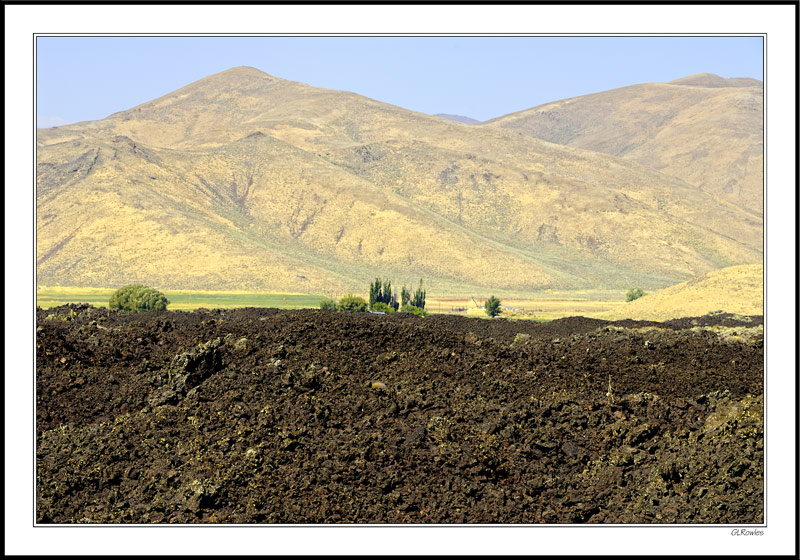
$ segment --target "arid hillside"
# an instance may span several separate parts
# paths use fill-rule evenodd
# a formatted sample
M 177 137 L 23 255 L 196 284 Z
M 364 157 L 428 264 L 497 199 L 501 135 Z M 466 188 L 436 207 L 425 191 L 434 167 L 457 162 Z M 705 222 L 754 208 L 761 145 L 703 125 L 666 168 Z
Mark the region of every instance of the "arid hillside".
M 606 153 L 637 162 L 701 188 L 705 192 L 735 204 L 759 216 L 763 214 L 763 83 L 749 78 L 725 79 L 712 74 L 698 74 L 666 83 L 648 83 L 557 101 L 487 121 L 486 125 L 519 132 L 552 142 Z
M 741 265 L 710 272 L 689 281 L 654 292 L 603 315 L 605 319 L 628 319 L 662 321 L 680 317 L 697 316 L 722 312 L 743 315 L 763 315 L 763 265 Z
M 239 67 L 208 77 L 158 99 L 101 120 L 37 131 L 37 268 L 39 285 L 108 286 L 137 281 L 165 288 L 226 289 L 263 289 L 321 293 L 360 289 L 378 274 L 400 279 L 429 278 L 440 290 L 455 293 L 486 287 L 524 291 L 544 288 L 663 287 L 721 267 L 761 261 L 762 217 L 639 163 L 609 155 L 558 145 L 498 127 L 469 125 L 401 109 L 350 93 L 317 88 L 273 77 L 253 68 Z

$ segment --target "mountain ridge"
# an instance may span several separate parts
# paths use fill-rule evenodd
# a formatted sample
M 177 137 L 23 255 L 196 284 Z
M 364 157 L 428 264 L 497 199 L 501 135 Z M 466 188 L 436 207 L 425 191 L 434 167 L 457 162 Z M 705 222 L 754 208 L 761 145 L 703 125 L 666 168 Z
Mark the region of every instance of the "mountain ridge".
M 515 290 L 641 283 L 664 286 L 714 268 L 761 259 L 760 218 L 634 162 L 482 126 L 467 126 L 344 92 L 326 90 L 274 77 L 253 68 L 238 67 L 209 76 L 163 96 L 101 120 L 37 131 L 37 271 L 42 280 L 67 285 L 116 285 L 134 279 L 164 287 L 273 289 L 322 293 L 352 290 L 378 275 L 432 279 L 450 292 L 492 287 Z
M 761 215 L 763 211 L 763 83 L 747 78 L 725 79 L 712 74 L 697 74 L 666 83 L 638 84 L 592 94 L 555 101 L 486 121 L 480 125 L 507 129 L 552 142 L 601 152 L 634 161 L 698 187 L 703 191 Z M 736 84 L 730 88 L 719 84 Z

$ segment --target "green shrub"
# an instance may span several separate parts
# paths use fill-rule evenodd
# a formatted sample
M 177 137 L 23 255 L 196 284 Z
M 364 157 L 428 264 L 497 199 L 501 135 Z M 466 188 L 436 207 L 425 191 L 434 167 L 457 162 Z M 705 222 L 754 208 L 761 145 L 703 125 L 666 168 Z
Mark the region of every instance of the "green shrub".
M 640 288 L 633 288 L 627 291 L 626 297 L 626 301 L 629 302 L 637 299 L 642 297 L 647 294 Z
M 361 297 L 351 294 L 347 294 L 340 299 L 338 306 L 339 310 L 343 311 L 366 312 L 367 310 L 367 302 Z
M 491 317 L 494 317 L 502 313 L 501 302 L 499 299 L 492 295 L 485 303 L 485 313 Z
M 319 307 L 320 310 L 329 311 L 337 311 L 337 303 L 333 300 L 328 299 L 320 302 Z
M 410 304 L 406 304 L 400 308 L 400 312 L 407 313 L 411 313 L 418 316 L 424 317 L 428 315 L 427 311 L 419 307 Z
M 111 297 L 109 301 L 109 308 L 135 312 L 155 310 L 156 311 L 162 311 L 166 309 L 170 302 L 162 292 L 143 285 L 127 285 L 117 290 Z
M 387 303 L 379 302 L 375 302 L 371 307 L 372 311 L 388 313 L 394 313 L 395 309 Z

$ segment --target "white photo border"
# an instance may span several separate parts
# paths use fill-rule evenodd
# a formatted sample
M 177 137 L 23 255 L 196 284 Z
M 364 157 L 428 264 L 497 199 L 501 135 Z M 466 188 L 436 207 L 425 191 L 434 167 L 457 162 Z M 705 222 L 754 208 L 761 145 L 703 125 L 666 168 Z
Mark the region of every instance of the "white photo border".
M 797 416 L 796 309 L 796 100 L 796 4 L 508 5 L 132 5 L 5 5 L 6 139 L 5 239 L 6 259 L 6 481 L 6 553 L 11 554 L 152 554 L 516 554 L 533 555 L 714 554 L 718 555 L 793 554 L 796 531 L 796 420 Z M 35 290 L 32 265 L 35 261 L 34 137 L 34 38 L 34 34 L 398 34 L 643 35 L 765 34 L 766 38 L 766 150 L 767 203 L 765 215 L 766 281 L 765 319 L 768 389 L 767 400 L 767 523 L 761 536 L 733 537 L 731 526 L 464 526 L 191 526 L 140 526 L 34 527 L 32 409 Z

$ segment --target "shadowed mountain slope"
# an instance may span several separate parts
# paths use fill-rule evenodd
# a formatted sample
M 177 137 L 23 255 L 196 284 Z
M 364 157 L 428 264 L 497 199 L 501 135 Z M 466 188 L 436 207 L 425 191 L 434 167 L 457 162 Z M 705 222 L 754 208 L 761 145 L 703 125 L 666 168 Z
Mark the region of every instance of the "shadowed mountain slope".
M 212 75 L 160 98 L 101 120 L 37 131 L 37 270 L 40 284 L 111 285 L 139 281 L 165 288 L 248 289 L 334 293 L 361 289 L 378 274 L 402 280 L 424 277 L 443 292 L 469 292 L 483 287 L 523 291 L 545 288 L 664 286 L 716 268 L 761 260 L 761 218 L 644 166 L 607 155 L 544 142 L 521 133 L 489 127 L 465 125 L 387 105 L 352 93 L 321 89 L 273 77 L 252 68 L 242 67 Z
M 475 119 L 469 117 L 458 115 L 440 113 L 434 115 L 434 116 L 457 122 L 460 122 L 466 124 L 477 124 L 481 122 Z
M 748 78 L 725 79 L 712 74 L 698 74 L 670 82 L 641 84 L 554 102 L 487 121 L 481 126 L 491 126 L 519 132 L 552 142 L 606 153 L 634 161 L 697 186 L 703 191 L 740 206 L 759 216 L 763 214 L 763 87 L 760 81 Z

